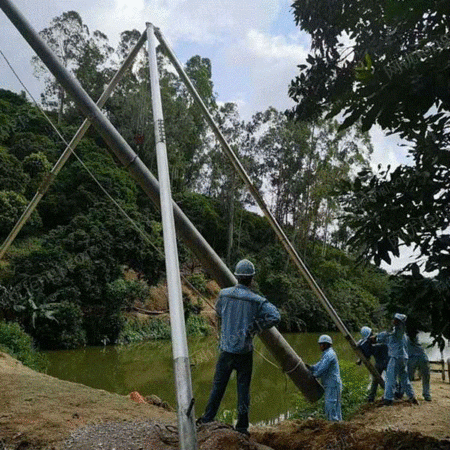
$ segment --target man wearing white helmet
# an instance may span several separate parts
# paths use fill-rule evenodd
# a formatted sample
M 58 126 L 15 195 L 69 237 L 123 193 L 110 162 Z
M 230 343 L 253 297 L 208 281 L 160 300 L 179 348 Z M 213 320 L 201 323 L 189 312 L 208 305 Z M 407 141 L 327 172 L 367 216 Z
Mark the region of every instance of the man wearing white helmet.
M 322 352 L 322 357 L 317 363 L 309 367 L 310 370 L 313 376 L 320 379 L 325 391 L 324 393 L 325 405 L 325 415 L 328 421 L 342 421 L 341 404 L 341 397 L 342 385 L 338 360 L 337 356 L 332 346 L 332 340 L 330 336 L 326 335 L 321 335 L 318 340 L 318 343 Z
M 387 345 L 379 343 L 377 344 L 372 342 L 370 338 L 373 334 L 371 328 L 367 326 L 363 326 L 360 331 L 362 339 L 357 344 L 366 358 L 369 359 L 372 355 L 375 360 L 375 367 L 381 376 L 383 372 L 386 371 L 389 359 Z M 376 377 L 372 376 L 368 391 L 367 400 L 369 402 L 374 402 L 379 384 Z M 357 364 L 362 364 L 359 360 Z
M 259 332 L 275 325 L 280 321 L 280 315 L 276 307 L 263 297 L 256 294 L 250 288 L 255 271 L 254 265 L 245 258 L 237 263 L 235 273 L 239 284 L 235 286 L 221 290 L 216 305 L 216 312 L 221 322 L 221 328 L 219 348 L 220 352 L 216 367 L 211 393 L 204 415 L 197 420 L 199 424 L 213 421 L 217 413 L 232 371 L 236 370 L 237 377 L 238 411 L 238 416 L 235 430 L 248 435 L 250 395 L 250 384 L 252 372 L 253 336 Z
M 387 344 L 388 348 L 389 360 L 386 372 L 384 399 L 385 405 L 392 405 L 393 403 L 397 379 L 399 380 L 400 388 L 400 392 L 405 392 L 411 403 L 417 404 L 414 391 L 409 379 L 407 370 L 408 356 L 407 348 L 408 340 L 405 333 L 406 319 L 406 315 L 399 313 L 395 313 L 393 320 L 394 329 L 390 332 L 384 331 L 375 336 L 370 337 L 374 342 Z

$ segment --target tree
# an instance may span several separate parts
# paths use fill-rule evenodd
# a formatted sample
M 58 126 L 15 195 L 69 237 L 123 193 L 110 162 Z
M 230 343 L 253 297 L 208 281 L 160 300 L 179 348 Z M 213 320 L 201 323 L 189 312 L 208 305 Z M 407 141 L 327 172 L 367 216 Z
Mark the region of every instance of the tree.
M 73 72 L 79 67 L 79 60 L 89 35 L 89 29 L 83 22 L 79 14 L 74 11 L 68 11 L 53 19 L 50 26 L 39 32 L 40 35 L 59 59 L 64 67 Z M 44 76 L 45 86 L 45 91 L 41 96 L 44 106 L 58 110 L 58 123 L 61 123 L 63 113 L 65 104 L 65 91 L 47 70 L 46 67 L 38 57 L 34 56 L 31 61 L 35 66 L 35 75 L 39 78 Z
M 420 258 L 417 262 L 406 266 L 418 279 L 422 276 L 420 272 L 437 274 L 436 280 L 449 308 L 450 240 L 446 231 L 449 225 L 450 121 L 450 91 L 448 83 L 450 76 L 450 48 L 449 31 L 450 3 L 437 0 L 414 0 L 407 2 L 392 0 L 383 2 L 365 1 L 363 5 L 353 0 L 322 0 L 314 3 L 297 1 L 293 5 L 296 23 L 312 36 L 311 52 L 305 65 L 300 66 L 300 75 L 291 83 L 290 96 L 299 103 L 291 113 L 295 118 L 308 119 L 326 113 L 330 116 L 344 114 L 343 128 L 360 120 L 365 131 L 378 124 L 389 133 L 397 133 L 408 142 L 411 165 L 401 165 L 395 169 L 379 167 L 379 173 L 374 174 L 367 170 L 362 171 L 354 181 L 343 186 L 348 223 L 356 231 L 349 242 L 366 258 L 373 258 L 378 265 L 382 260 L 390 264 L 392 255 L 398 256 L 401 246 L 414 246 Z M 448 328 L 431 325 L 434 336 L 449 332 Z M 411 308 L 419 307 L 424 298 L 417 296 L 410 299 Z M 427 298 L 429 314 L 433 314 L 433 296 Z M 432 319 L 423 321 L 437 325 Z
M 109 44 L 107 36 L 98 30 L 91 33 L 79 14 L 74 11 L 68 11 L 53 19 L 48 27 L 39 32 L 40 36 L 44 39 L 51 49 L 60 60 L 63 66 L 75 75 L 90 95 L 96 100 L 100 97 L 107 79 L 111 76 L 111 70 L 108 66 L 108 61 L 113 52 L 113 48 Z M 47 70 L 45 66 L 38 57 L 34 56 L 31 60 L 35 67 L 35 74 L 38 78 L 43 77 L 45 82 L 45 89 L 41 97 L 44 106 L 58 111 L 58 123 L 60 125 L 67 101 L 64 90 Z
M 351 172 L 366 165 L 372 148 L 369 138 L 354 127 L 345 131 L 339 131 L 336 121 L 295 122 L 287 119 L 285 114 L 270 108 L 263 113 L 258 113 L 253 117 L 251 128 L 257 160 L 263 161 L 261 168 L 262 176 L 268 191 L 266 195 L 270 196 L 274 215 L 279 222 L 293 227 L 301 247 L 306 248 L 306 240 L 319 238 L 319 233 L 325 242 L 329 237 L 328 229 L 336 220 L 339 207 L 334 194 L 334 186 L 341 180 L 348 179 Z

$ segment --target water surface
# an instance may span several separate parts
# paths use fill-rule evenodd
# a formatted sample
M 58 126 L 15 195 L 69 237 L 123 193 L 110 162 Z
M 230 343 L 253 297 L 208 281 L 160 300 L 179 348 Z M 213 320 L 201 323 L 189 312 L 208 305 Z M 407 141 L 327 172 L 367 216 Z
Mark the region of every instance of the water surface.
M 119 346 L 90 347 L 73 350 L 47 352 L 50 361 L 48 375 L 124 395 L 136 390 L 144 396 L 154 394 L 174 406 L 176 406 L 171 341 L 151 341 L 143 343 Z M 259 339 L 255 339 L 254 367 L 251 389 L 251 419 L 252 423 L 273 421 L 293 410 L 300 392 L 293 383 L 281 370 Z M 211 336 L 204 338 L 189 338 L 188 342 L 191 366 L 193 391 L 196 402 L 195 410 L 197 417 L 203 413 L 209 394 L 217 356 L 217 339 Z M 300 334 L 284 334 L 285 338 L 304 361 L 311 364 L 320 358 L 320 350 L 317 344 L 318 333 L 302 333 Z M 355 362 L 357 358 L 342 335 L 338 333 L 330 333 L 334 341 L 334 347 L 339 359 Z M 221 410 L 231 410 L 236 408 L 236 384 L 234 373 L 221 406 Z M 440 359 L 440 353 L 436 358 L 435 349 L 426 350 L 435 359 Z M 366 371 L 365 367 L 355 366 L 356 370 Z

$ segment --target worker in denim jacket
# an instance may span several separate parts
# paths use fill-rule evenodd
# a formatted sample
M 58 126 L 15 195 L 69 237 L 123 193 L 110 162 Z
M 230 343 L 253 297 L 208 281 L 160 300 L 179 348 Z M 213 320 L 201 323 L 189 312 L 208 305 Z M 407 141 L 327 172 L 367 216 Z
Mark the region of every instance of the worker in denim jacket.
M 232 371 L 236 369 L 237 377 L 237 394 L 238 398 L 237 407 L 238 416 L 235 430 L 248 435 L 250 395 L 250 385 L 252 372 L 253 350 L 253 339 L 254 335 L 277 324 L 280 320 L 280 315 L 276 307 L 261 296 L 253 292 L 250 287 L 255 271 L 254 265 L 249 261 L 245 259 L 236 264 L 235 275 L 238 280 L 239 285 L 221 290 L 216 305 L 216 312 L 221 322 L 221 327 L 219 348 L 220 352 L 216 367 L 212 388 L 207 406 L 204 415 L 198 419 L 197 423 L 207 423 L 213 421 L 217 413 Z

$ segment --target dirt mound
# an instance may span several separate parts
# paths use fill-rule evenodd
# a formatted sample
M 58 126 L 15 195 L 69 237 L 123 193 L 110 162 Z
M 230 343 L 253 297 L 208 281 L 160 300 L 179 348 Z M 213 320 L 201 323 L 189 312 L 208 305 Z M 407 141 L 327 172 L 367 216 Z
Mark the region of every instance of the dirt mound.
M 373 431 L 361 426 L 346 422 L 332 423 L 316 419 L 309 419 L 304 421 L 284 421 L 275 428 L 269 427 L 257 430 L 252 434 L 254 439 L 263 444 L 268 445 L 277 450 L 396 450 L 450 450 L 450 441 L 443 441 L 416 433 L 396 431 Z

